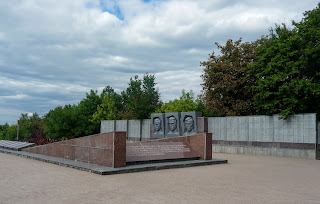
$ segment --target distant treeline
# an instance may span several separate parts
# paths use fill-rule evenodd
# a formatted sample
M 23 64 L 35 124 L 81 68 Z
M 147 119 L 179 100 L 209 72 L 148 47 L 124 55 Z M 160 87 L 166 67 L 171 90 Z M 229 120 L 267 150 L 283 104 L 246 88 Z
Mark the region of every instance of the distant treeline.
M 182 91 L 182 96 L 178 99 L 164 103 L 160 100 L 160 93 L 155 87 L 155 75 L 145 74 L 141 80 L 138 76 L 131 78 L 127 89 L 119 94 L 115 92 L 113 88 L 107 85 L 99 95 L 97 90 L 91 90 L 77 105 L 71 105 L 59 106 L 49 112 L 42 117 L 35 113 L 31 116 L 27 114 L 22 114 L 18 121 L 18 125 L 7 125 L 9 124 L 0 125 L 0 139 L 9 140 L 17 140 L 32 142 L 39 144 L 43 144 L 55 141 L 99 133 L 101 120 L 139 119 L 150 118 L 151 114 L 155 112 L 184 111 L 203 111 L 203 104 L 200 98 L 195 99 L 192 91 L 188 92 Z

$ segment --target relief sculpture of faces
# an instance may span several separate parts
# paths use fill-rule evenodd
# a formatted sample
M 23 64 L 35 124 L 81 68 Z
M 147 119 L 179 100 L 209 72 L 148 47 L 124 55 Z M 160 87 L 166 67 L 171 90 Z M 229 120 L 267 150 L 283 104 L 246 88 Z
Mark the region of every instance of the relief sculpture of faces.
M 161 131 L 161 120 L 159 118 L 155 118 L 154 121 L 153 125 L 154 123 L 154 127 L 157 132 L 160 131 Z
M 191 116 L 187 116 L 189 117 L 186 117 L 184 123 L 185 121 L 185 127 L 187 131 L 188 132 L 192 132 L 194 129 L 194 121 L 192 117 Z
M 175 117 L 174 116 L 170 116 L 169 118 L 168 125 L 169 123 L 169 128 L 171 132 L 175 132 L 177 128 L 177 121 Z

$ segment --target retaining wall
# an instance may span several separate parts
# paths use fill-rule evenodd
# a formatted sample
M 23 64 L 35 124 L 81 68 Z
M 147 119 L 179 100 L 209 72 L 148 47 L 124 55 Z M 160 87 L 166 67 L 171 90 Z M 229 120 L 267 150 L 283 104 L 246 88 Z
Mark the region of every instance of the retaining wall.
M 55 157 L 78 161 L 88 163 L 117 168 L 126 166 L 126 132 L 108 132 L 108 133 L 92 135 L 84 137 L 63 141 L 23 149 L 23 151 Z

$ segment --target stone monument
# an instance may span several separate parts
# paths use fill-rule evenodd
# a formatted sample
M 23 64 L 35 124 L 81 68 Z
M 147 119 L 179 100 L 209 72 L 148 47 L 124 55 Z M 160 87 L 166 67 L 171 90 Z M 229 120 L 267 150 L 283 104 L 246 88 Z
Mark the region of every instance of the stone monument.
M 183 112 L 181 113 L 182 127 L 182 134 L 185 135 L 194 135 L 198 133 L 198 128 L 197 130 L 198 124 L 198 117 L 202 117 L 202 113 L 200 112 Z
M 165 113 L 166 126 L 165 131 L 165 137 L 173 137 L 180 136 L 180 114 L 179 112 L 175 112 L 173 113 Z
M 164 138 L 165 134 L 165 127 L 164 114 L 162 113 L 154 113 L 156 114 L 151 114 L 152 130 L 152 138 L 155 139 Z

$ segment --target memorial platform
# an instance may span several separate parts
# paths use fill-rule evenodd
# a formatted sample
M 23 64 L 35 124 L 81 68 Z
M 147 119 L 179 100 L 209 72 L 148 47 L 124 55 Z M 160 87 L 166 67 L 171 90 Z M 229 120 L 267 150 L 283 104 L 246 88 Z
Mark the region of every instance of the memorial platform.
M 37 160 L 50 163 L 77 169 L 94 173 L 102 175 L 108 175 L 117 174 L 138 172 L 159 170 L 166 169 L 181 168 L 199 166 L 209 165 L 222 164 L 228 163 L 228 161 L 220 159 L 202 160 L 177 160 L 173 161 L 159 162 L 139 164 L 132 164 L 125 167 L 115 168 L 103 166 L 77 161 L 71 160 L 55 157 L 37 154 L 27 152 L 11 150 L 2 148 L 0 148 L 0 152 L 19 156 Z

